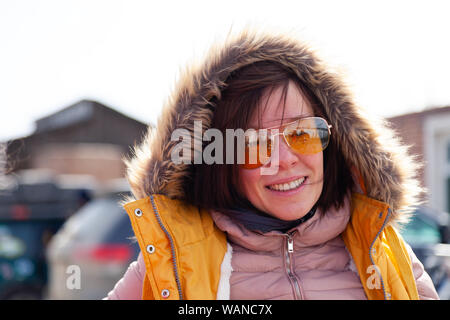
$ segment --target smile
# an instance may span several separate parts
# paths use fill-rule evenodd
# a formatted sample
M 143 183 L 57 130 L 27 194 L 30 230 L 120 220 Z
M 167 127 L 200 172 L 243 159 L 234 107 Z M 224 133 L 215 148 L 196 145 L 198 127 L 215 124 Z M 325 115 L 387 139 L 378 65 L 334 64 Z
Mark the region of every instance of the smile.
M 297 188 L 303 184 L 306 179 L 306 177 L 304 177 L 285 183 L 279 184 L 275 184 L 267 186 L 267 188 L 276 191 L 289 191 Z

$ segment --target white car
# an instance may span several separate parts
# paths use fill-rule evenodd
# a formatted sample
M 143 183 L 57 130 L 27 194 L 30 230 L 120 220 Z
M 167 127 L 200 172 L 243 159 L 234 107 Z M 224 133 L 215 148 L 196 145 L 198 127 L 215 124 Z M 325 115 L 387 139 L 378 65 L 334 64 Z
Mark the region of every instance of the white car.
M 125 211 L 119 204 L 120 196 L 112 195 L 92 200 L 66 221 L 60 230 L 52 239 L 47 250 L 47 256 L 49 267 L 49 281 L 46 299 L 67 299 L 76 300 L 80 299 L 87 300 L 104 298 L 122 276 L 130 263 L 136 259 L 139 252 L 138 244 L 133 238 L 134 234 L 128 217 Z

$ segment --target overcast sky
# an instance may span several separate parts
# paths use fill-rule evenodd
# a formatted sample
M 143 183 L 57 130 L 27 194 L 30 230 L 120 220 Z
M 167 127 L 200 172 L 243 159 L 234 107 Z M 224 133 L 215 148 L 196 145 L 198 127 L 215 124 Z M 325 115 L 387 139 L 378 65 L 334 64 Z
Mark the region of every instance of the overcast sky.
M 356 99 L 375 115 L 389 116 L 416 111 L 432 106 L 450 105 L 450 36 L 449 1 L 298 1 L 230 1 L 117 1 L 109 0 L 41 1 L 1 0 L 0 5 L 0 104 L 2 112 L 0 119 L 0 141 L 29 134 L 33 131 L 35 120 L 85 98 L 97 100 L 143 122 L 155 124 L 162 105 L 173 86 L 180 68 L 196 57 L 201 56 L 214 41 L 223 37 L 230 29 L 237 30 L 248 24 L 282 28 L 299 33 L 329 61 L 346 71 L 348 84 L 353 87 Z

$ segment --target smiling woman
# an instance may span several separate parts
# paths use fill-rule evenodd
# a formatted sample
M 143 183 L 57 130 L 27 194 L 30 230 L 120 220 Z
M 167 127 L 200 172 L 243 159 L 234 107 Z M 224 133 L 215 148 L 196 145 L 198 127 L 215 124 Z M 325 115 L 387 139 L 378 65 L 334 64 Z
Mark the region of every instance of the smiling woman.
M 218 164 L 194 166 L 192 189 L 186 190 L 189 201 L 207 208 L 221 208 L 252 207 L 268 213 L 272 210 L 279 212 L 288 209 L 283 220 L 297 219 L 306 214 L 321 196 L 320 207 L 325 213 L 331 205 L 341 206 L 347 191 L 352 188 L 353 183 L 350 170 L 341 153 L 337 152 L 335 137 L 331 134 L 328 146 L 319 152 L 311 154 L 301 154 L 288 147 L 285 141 L 277 139 L 274 154 L 266 166 L 258 170 L 247 170 L 240 166 L 230 166 Z M 277 63 L 265 61 L 261 61 L 242 68 L 232 74 L 226 88 L 222 93 L 221 99 L 214 99 L 211 103 L 216 104 L 215 113 L 211 127 L 219 129 L 223 134 L 230 129 L 242 128 L 242 130 L 268 128 L 282 128 L 285 123 L 295 119 L 316 116 L 326 118 L 323 108 L 308 88 L 288 69 Z M 285 184 L 304 177 L 306 179 L 297 190 L 282 193 L 267 189 L 269 185 Z M 225 142 L 223 151 L 225 155 L 230 152 L 237 156 L 239 143 L 233 144 L 230 148 Z M 300 193 L 295 197 L 290 194 L 299 192 L 302 186 L 306 189 L 300 194 L 308 194 L 309 202 L 299 201 Z M 328 182 L 322 192 L 324 173 Z M 223 192 L 217 193 L 211 185 L 217 186 Z M 284 204 L 280 207 L 277 200 L 280 196 Z M 338 180 L 341 188 L 333 188 Z M 259 198 L 258 205 L 252 202 L 255 198 Z M 288 164 L 292 160 L 299 163 Z M 235 163 L 239 163 L 235 155 Z M 259 188 L 255 180 L 259 180 Z M 323 163 L 324 154 L 327 155 Z M 298 212 L 299 207 L 304 207 Z
M 144 142 L 136 150 L 136 156 L 128 161 L 128 177 L 135 199 L 130 199 L 125 205 L 142 252 L 113 290 L 107 296 L 111 299 L 128 299 L 140 294 L 143 299 L 438 299 L 430 278 L 407 244 L 397 232 L 397 226 L 405 220 L 417 194 L 414 164 L 388 128 L 364 117 L 343 82 L 301 41 L 279 34 L 262 34 L 244 31 L 213 50 L 200 67 L 187 69 L 165 109 L 155 130 L 150 129 Z M 243 146 L 227 140 L 223 145 L 223 154 L 236 160 L 240 152 L 245 154 L 245 162 L 205 163 L 197 161 L 205 146 L 204 133 L 213 128 L 226 136 L 227 130 L 252 130 L 263 133 L 249 138 Z M 172 155 L 180 146 L 171 136 L 178 129 L 189 137 L 184 161 L 174 163 Z M 252 150 L 259 155 L 250 162 Z

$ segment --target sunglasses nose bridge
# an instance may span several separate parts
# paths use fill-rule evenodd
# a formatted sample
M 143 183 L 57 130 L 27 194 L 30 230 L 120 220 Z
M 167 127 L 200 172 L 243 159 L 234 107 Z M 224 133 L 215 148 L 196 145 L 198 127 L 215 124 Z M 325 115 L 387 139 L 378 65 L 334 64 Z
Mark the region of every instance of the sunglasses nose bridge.
M 275 136 L 278 137 L 278 136 L 282 136 L 282 139 L 280 137 L 278 138 L 276 143 L 278 143 L 278 147 L 280 147 L 280 139 L 283 140 L 286 147 L 290 150 L 291 150 L 291 146 L 286 136 L 286 130 L 287 130 L 286 128 L 280 132 L 277 132 L 272 139 L 275 140 Z
M 278 128 L 277 130 L 276 128 L 276 132 L 271 132 L 270 134 L 270 138 L 274 144 L 277 143 L 279 143 L 279 139 L 281 138 L 276 139 L 277 137 L 281 135 L 283 138 L 283 139 L 287 146 L 289 146 L 289 144 L 285 136 L 284 131 L 279 132 Z
M 291 145 L 290 145 L 285 133 L 286 131 L 286 129 L 279 131 L 277 128 L 277 132 L 271 133 L 270 135 L 270 139 L 271 139 L 273 144 L 273 148 L 277 148 L 279 153 L 281 150 L 282 149 L 289 150 L 287 151 L 291 152 L 293 151 Z M 282 144 L 281 139 L 284 143 L 284 146 L 282 146 Z M 282 138 L 280 137 L 278 136 L 282 136 Z

